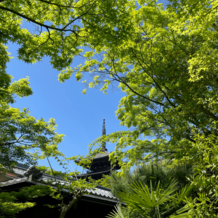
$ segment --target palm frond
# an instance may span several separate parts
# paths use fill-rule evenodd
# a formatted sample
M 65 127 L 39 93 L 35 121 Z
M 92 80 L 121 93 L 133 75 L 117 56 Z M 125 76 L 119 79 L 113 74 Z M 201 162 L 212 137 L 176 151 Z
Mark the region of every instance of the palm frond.
M 190 209 L 188 205 L 185 205 L 185 206 L 181 208 L 178 210 L 177 210 L 176 214 L 178 215 L 173 215 L 169 217 L 171 218 L 188 218 L 190 214 L 189 211 L 191 208 Z
M 134 210 L 139 212 L 139 213 L 145 217 L 148 217 L 148 214 L 153 213 L 159 213 L 159 207 L 160 205 L 165 203 L 169 200 L 171 196 L 177 189 L 176 184 L 177 186 L 177 182 L 175 180 L 171 182 L 171 184 L 164 190 L 162 190 L 159 182 L 155 191 L 154 191 L 152 186 L 152 182 L 150 182 L 150 191 L 148 186 L 147 185 L 143 186 L 141 182 L 136 182 L 130 185 L 130 189 L 127 193 L 127 191 L 120 193 L 123 202 L 125 202 L 134 212 Z
M 115 206 L 115 210 L 113 210 L 110 214 L 105 217 L 107 218 L 129 218 L 129 217 L 128 213 L 125 213 L 123 208 L 122 207 L 120 203 L 119 205 Z

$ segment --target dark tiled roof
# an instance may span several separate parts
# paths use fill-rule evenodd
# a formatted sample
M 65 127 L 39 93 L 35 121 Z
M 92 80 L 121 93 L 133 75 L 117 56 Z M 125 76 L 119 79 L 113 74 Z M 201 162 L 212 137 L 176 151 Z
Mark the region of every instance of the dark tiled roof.
M 62 184 L 67 183 L 59 178 L 58 177 L 55 181 L 54 178 L 52 176 L 45 174 L 43 174 L 42 178 L 33 182 L 31 181 L 26 177 L 10 180 L 9 180 L 5 182 L 0 182 L 0 185 L 1 187 L 8 186 L 20 183 L 27 182 L 35 184 L 41 184 L 45 182 L 52 181 L 52 185 L 56 185 L 56 181 L 61 183 Z M 87 190 L 89 194 L 83 196 L 89 197 L 93 197 L 105 200 L 113 200 L 114 202 L 118 202 L 118 199 L 114 196 L 112 194 L 110 190 L 110 189 L 104 187 L 98 186 L 96 188 L 91 190 Z M 28 168 L 28 167 L 23 168 L 22 166 L 19 166 L 14 168 L 14 172 L 22 177 L 24 173 L 25 173 Z
M 16 179 L 5 181 L 7 182 L 0 182 L 0 187 L 3 187 L 12 185 L 24 182 L 28 181 L 28 178 L 26 177 L 22 178 Z

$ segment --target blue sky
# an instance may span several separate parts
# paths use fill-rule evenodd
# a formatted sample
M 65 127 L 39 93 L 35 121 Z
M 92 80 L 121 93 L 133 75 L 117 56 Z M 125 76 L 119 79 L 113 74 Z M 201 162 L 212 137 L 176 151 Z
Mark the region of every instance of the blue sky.
M 88 152 L 88 144 L 97 138 L 102 135 L 102 129 L 103 119 L 106 119 L 106 130 L 107 134 L 111 133 L 115 131 L 126 130 L 126 128 L 120 126 L 115 114 L 119 101 L 125 94 L 118 90 L 108 91 L 107 95 L 103 94 L 99 89 L 88 89 L 87 94 L 82 94 L 82 90 L 85 88 L 84 84 L 77 82 L 74 76 L 64 83 L 59 83 L 57 75 L 58 77 L 59 72 L 53 69 L 49 62 L 49 58 L 44 58 L 42 61 L 32 65 L 16 59 L 18 46 L 15 44 L 8 44 L 8 50 L 14 58 L 10 62 L 7 67 L 7 73 L 11 74 L 14 78 L 13 80 L 17 80 L 21 78 L 29 77 L 31 87 L 33 91 L 33 95 L 25 98 L 16 97 L 16 102 L 13 106 L 21 109 L 24 108 L 29 108 L 30 114 L 38 119 L 42 117 L 47 121 L 51 118 L 55 119 L 58 125 L 57 132 L 65 135 L 64 140 L 58 148 L 68 157 L 75 155 L 86 155 Z M 81 63 L 79 58 L 76 58 L 72 66 L 76 66 Z M 110 152 L 114 150 L 114 145 L 107 145 L 108 151 Z M 59 168 L 55 161 L 51 161 L 54 168 L 59 169 Z M 40 164 L 48 166 L 47 161 L 39 161 Z
M 41 62 L 31 65 L 17 59 L 17 55 L 18 45 L 10 43 L 8 45 L 8 50 L 14 58 L 10 62 L 7 66 L 7 73 L 12 75 L 16 81 L 21 78 L 29 77 L 31 86 L 33 91 L 33 95 L 22 99 L 18 97 L 16 98 L 16 102 L 13 106 L 21 109 L 24 108 L 29 108 L 31 115 L 39 119 L 42 117 L 47 121 L 51 118 L 55 119 L 58 125 L 57 132 L 65 135 L 64 140 L 58 148 L 68 157 L 80 154 L 85 156 L 88 152 L 88 144 L 97 138 L 102 135 L 102 129 L 103 119 L 106 119 L 106 130 L 107 134 L 117 131 L 124 130 L 128 130 L 124 127 L 120 126 L 115 114 L 120 100 L 124 95 L 119 89 L 111 91 L 111 89 L 106 96 L 98 89 L 88 89 L 87 94 L 83 95 L 81 91 L 85 88 L 83 84 L 75 80 L 74 76 L 64 83 L 60 83 L 57 78 L 59 72 L 53 69 L 49 62 L 49 58 L 44 58 Z M 76 58 L 71 66 L 74 67 L 81 63 L 81 59 Z M 57 170 L 61 170 L 55 160 L 52 160 L 52 166 Z M 113 151 L 115 144 L 106 145 L 109 152 Z M 40 165 L 48 166 L 47 161 L 39 161 Z M 74 168 L 80 169 L 75 165 L 73 164 Z M 162 3 L 166 3 L 166 1 L 158 1 Z M 115 84 L 116 88 L 119 84 Z

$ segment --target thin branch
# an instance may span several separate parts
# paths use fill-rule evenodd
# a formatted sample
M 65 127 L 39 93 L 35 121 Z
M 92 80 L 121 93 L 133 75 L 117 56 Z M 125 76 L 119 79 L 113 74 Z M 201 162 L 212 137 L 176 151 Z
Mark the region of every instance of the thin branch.
M 17 142 L 4 142 L 6 143 L 1 143 L 0 146 L 5 146 L 15 144 Z
M 116 69 L 114 64 L 114 60 L 115 59 L 111 58 L 114 71 L 115 71 L 115 74 L 112 74 L 112 75 L 115 79 L 117 81 L 122 83 L 129 88 L 132 92 L 138 96 L 139 96 L 149 101 L 162 106 L 166 106 L 160 102 L 153 100 L 147 97 L 142 95 L 131 88 L 130 85 L 125 82 L 116 72 Z
M 164 152 L 152 155 L 152 157 L 148 158 L 145 159 L 147 160 L 151 160 L 155 158 L 156 157 L 160 156 L 164 154 L 175 154 L 179 152 L 171 151 L 166 151 Z
M 138 96 L 139 96 L 149 101 L 157 104 L 162 106 L 166 106 L 160 102 L 153 100 L 147 97 L 142 95 L 135 91 L 130 87 L 131 86 L 127 84 L 122 78 L 118 76 L 118 74 L 115 75 L 115 74 L 112 75 L 118 77 L 117 81 L 121 82 L 122 83 L 128 87 L 132 92 Z
M 60 8 L 60 7 L 69 8 L 75 8 L 75 7 L 68 5 L 59 5 L 59 4 L 48 1 L 44 0 L 37 0 L 39 1 L 47 4 L 54 5 Z
M 65 28 L 77 20 L 81 18 L 89 12 L 93 6 L 95 2 L 91 5 L 91 6 L 86 12 L 82 14 L 78 17 L 71 21 L 65 26 L 61 29 L 65 30 Z
M 60 5 L 56 3 L 51 2 L 44 0 L 39 0 L 37 1 L 43 2 L 47 4 L 55 5 L 55 6 L 59 7 L 60 10 L 61 6 L 63 8 L 73 8 L 71 9 L 76 8 L 78 9 L 83 7 L 86 5 L 90 4 L 91 3 L 87 3 L 78 7 L 75 7 L 71 5 Z
M 46 156 L 47 160 L 51 169 L 53 176 L 55 179 L 56 184 L 58 184 L 57 180 L 52 167 L 48 157 L 47 158 L 47 154 Z M 61 194 L 61 190 L 60 192 L 58 185 L 57 186 L 58 190 Z
M 151 52 L 150 59 L 151 67 L 152 65 L 151 70 L 153 75 L 151 76 L 151 77 L 155 84 L 158 88 L 164 95 L 167 100 L 170 104 L 172 106 L 175 108 L 176 107 L 168 97 L 166 93 L 160 86 L 156 80 L 154 78 L 154 72 L 153 74 L 154 70 L 153 72 L 154 66 L 152 60 L 152 49 L 150 50 Z M 152 41 L 151 39 L 151 43 L 152 45 Z
M 20 13 L 11 9 L 1 6 L 0 5 L 0 9 L 2 9 L 8 11 L 17 15 L 32 22 L 33 23 L 34 23 L 43 27 L 55 30 L 62 32 L 72 32 L 76 34 L 77 36 L 78 34 L 76 32 L 76 31 L 69 29 L 65 30 L 64 28 L 60 28 L 54 27 L 47 25 L 44 24 L 36 21 L 35 20 Z M 76 18 L 72 21 L 70 22 L 72 22 L 78 19 Z
M 156 86 L 164 95 L 167 100 L 170 104 L 172 106 L 175 108 L 176 107 L 170 100 L 167 95 L 157 82 L 154 78 L 153 75 L 149 75 L 145 70 L 141 63 L 141 62 L 134 51 L 132 50 L 134 49 L 130 48 L 131 49 L 133 54 L 137 60 L 139 64 L 143 70 L 153 81 Z M 144 61 L 141 61 L 151 69 L 152 72 L 153 70 L 153 69 L 147 65 Z M 153 66 L 151 58 L 151 55 L 150 57 L 150 61 L 152 66 Z M 142 60 L 143 59 L 142 52 L 139 53 L 141 53 Z M 141 47 L 140 50 L 141 51 Z

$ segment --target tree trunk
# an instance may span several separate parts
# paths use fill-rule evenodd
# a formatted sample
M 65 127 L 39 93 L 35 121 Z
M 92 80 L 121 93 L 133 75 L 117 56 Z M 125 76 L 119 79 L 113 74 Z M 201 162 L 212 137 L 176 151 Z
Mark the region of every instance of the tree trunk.
M 82 193 L 81 192 L 77 194 L 73 197 L 73 199 L 67 204 L 69 205 L 64 205 L 61 209 L 60 218 L 65 218 L 66 213 L 69 211 L 69 210 L 79 199 L 80 198 L 82 197 Z

